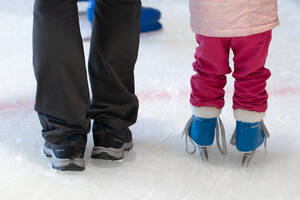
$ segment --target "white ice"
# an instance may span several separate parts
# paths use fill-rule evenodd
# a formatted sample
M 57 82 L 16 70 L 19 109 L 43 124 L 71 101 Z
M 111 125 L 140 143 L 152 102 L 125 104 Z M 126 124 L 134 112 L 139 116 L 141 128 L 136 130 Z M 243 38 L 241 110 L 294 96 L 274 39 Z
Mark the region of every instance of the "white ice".
M 196 45 L 189 24 L 188 0 L 144 0 L 144 5 L 157 7 L 162 11 L 164 29 L 160 32 L 142 35 L 139 56 L 135 71 L 137 93 L 140 99 L 140 109 L 138 121 L 133 127 L 135 147 L 122 162 L 99 161 L 91 159 L 92 139 L 90 133 L 86 156 L 86 170 L 82 172 L 59 172 L 51 169 L 49 160 L 42 155 L 41 150 L 43 142 L 40 132 L 40 125 L 33 107 L 35 92 L 35 80 L 32 65 L 32 50 L 31 41 L 33 0 L 0 0 L 0 199 L 5 200 L 90 199 L 114 199 L 147 200 L 154 199 L 169 200 L 220 199 L 224 200 L 241 199 L 245 200 L 272 199 L 283 199 L 288 200 L 300 199 L 300 73 L 300 2 L 296 0 L 279 0 L 279 13 L 282 25 L 274 30 L 267 66 L 271 69 L 273 76 L 268 82 L 268 90 L 270 95 L 269 108 L 265 122 L 271 134 L 266 154 L 263 148 L 259 149 L 250 167 L 245 169 L 241 167 L 241 154 L 233 147 L 229 146 L 229 155 L 225 157 L 221 156 L 214 145 L 210 150 L 210 163 L 203 164 L 198 156 L 187 156 L 184 147 L 184 141 L 180 139 L 182 129 L 191 114 L 189 104 L 189 78 L 193 73 L 191 65 Z M 235 123 L 231 107 L 231 100 L 233 88 L 233 79 L 228 75 L 226 105 L 221 116 L 225 125 L 228 141 L 233 131 Z M 83 37 L 87 37 L 90 32 L 90 27 L 84 14 L 80 14 Z M 84 43 L 87 57 L 89 43 Z M 84 11 L 87 4 L 82 4 L 79 10 Z

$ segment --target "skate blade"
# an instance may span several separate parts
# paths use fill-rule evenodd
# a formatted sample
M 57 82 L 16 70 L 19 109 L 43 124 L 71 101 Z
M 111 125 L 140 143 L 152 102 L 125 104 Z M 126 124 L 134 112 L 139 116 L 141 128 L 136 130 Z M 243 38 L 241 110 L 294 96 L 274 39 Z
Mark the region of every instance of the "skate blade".
M 252 159 L 254 155 L 255 151 L 250 152 L 244 153 L 242 161 L 242 167 L 248 167 L 249 166 Z
M 210 159 L 208 159 L 208 154 L 207 147 L 203 147 L 199 146 L 201 160 L 204 162 L 206 162 Z

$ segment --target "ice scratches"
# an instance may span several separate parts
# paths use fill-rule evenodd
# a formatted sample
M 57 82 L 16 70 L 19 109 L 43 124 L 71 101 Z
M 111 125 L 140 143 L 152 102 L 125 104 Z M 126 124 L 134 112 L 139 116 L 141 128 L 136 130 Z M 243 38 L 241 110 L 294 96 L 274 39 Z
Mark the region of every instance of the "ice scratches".
M 280 123 L 285 125 L 289 127 L 294 129 L 298 129 L 300 128 L 299 123 L 300 125 L 300 120 L 299 113 L 296 114 L 284 115 L 282 115 L 279 119 Z

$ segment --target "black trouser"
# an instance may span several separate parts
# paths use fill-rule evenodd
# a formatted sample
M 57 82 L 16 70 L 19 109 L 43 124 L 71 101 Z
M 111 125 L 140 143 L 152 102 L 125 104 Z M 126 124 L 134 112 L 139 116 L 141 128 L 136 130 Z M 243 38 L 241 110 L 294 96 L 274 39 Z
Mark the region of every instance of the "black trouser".
M 140 0 L 96 0 L 95 15 L 91 42 L 89 62 L 89 71 L 92 93 L 92 100 L 90 100 L 85 63 L 82 41 L 80 33 L 77 6 L 77 0 L 35 0 L 33 34 L 33 62 L 37 85 L 35 109 L 38 113 L 43 129 L 42 133 L 44 138 L 51 142 L 56 142 L 72 134 L 87 134 L 90 129 L 90 118 L 94 119 L 96 123 L 105 125 L 114 129 L 123 129 L 135 123 L 138 109 L 138 100 L 134 93 L 134 77 L 133 73 L 138 51 L 140 26 L 140 13 L 141 5 Z

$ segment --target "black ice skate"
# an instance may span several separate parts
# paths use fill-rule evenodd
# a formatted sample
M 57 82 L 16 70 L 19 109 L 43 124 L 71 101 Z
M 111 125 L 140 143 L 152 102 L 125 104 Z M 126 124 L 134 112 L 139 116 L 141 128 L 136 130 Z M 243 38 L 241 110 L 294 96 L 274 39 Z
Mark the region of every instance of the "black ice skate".
M 133 145 L 132 139 L 132 135 L 131 131 L 127 128 L 120 130 L 113 130 L 106 128 L 101 127 L 102 130 L 99 131 L 95 125 L 93 128 L 93 130 L 94 146 L 91 157 L 96 159 L 111 160 L 120 160 L 124 158 L 124 155 L 125 151 L 128 151 L 132 149 Z
M 86 145 L 87 137 L 86 135 L 82 135 L 77 134 L 70 136 L 67 138 L 54 144 L 47 141 L 45 142 L 44 147 L 44 153 L 47 157 L 51 157 L 52 159 L 52 168 L 59 170 L 66 171 L 66 170 L 71 171 L 80 171 L 85 169 L 84 156 L 85 149 Z

